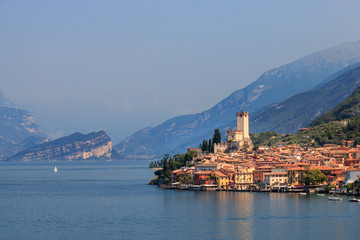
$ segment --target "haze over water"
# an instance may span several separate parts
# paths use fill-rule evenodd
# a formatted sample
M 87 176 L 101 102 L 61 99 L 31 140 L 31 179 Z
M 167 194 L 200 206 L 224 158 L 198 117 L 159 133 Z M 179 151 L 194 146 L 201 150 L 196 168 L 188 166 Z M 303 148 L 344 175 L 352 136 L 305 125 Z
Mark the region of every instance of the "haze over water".
M 314 52 L 341 44 L 360 40 L 359 16 L 360 2 L 356 1 L 268 1 L 183 1 L 93 1 L 0 1 L 1 50 L 0 59 L 2 68 L 0 72 L 1 90 L 13 100 L 19 108 L 30 111 L 45 134 L 54 139 L 77 132 L 87 133 L 92 131 L 105 130 L 116 144 L 128 136 L 145 127 L 155 126 L 173 117 L 185 114 L 192 114 L 209 109 L 236 90 L 244 88 L 270 69 L 276 68 Z
M 153 176 L 153 171 L 148 168 L 148 162 L 136 162 L 127 161 L 99 163 L 92 162 L 78 163 L 56 163 L 59 173 L 53 173 L 54 163 L 0 163 L 0 239 L 290 239 L 357 239 L 360 233 L 358 228 L 360 204 L 346 202 L 329 202 L 326 197 L 312 196 L 300 196 L 296 194 L 278 193 L 203 192 L 162 190 L 156 186 L 146 185 Z

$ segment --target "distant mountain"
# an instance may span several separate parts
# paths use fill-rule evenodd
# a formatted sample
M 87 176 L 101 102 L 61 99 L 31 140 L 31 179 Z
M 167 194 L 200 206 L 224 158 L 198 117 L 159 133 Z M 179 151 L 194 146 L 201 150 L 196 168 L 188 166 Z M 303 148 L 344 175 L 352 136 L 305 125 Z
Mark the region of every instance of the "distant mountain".
M 170 119 L 159 125 L 153 128 L 145 128 L 128 137 L 114 147 L 122 154 L 128 156 L 137 156 L 141 155 L 151 157 L 181 151 L 185 151 L 188 146 L 198 146 L 202 137 L 207 139 L 211 137 L 215 128 L 222 127 L 231 122 L 234 118 L 236 111 L 244 110 L 250 112 L 250 118 L 270 104 L 276 104 L 298 93 L 310 90 L 330 76 L 340 70 L 356 63 L 360 61 L 360 41 L 344 44 L 308 55 L 296 61 L 268 71 L 263 74 L 256 81 L 244 88 L 236 91 L 210 109 L 201 113 L 181 116 Z
M 338 105 L 337 106 L 313 121 L 310 125 L 312 127 L 325 123 L 347 119 L 354 118 L 360 118 L 360 87 L 358 87 L 347 99 Z
M 298 94 L 288 99 L 257 115 L 251 122 L 251 128 L 252 132 L 273 131 L 280 133 L 293 133 L 297 132 L 299 128 L 307 126 L 315 119 L 341 103 L 353 93 L 356 88 L 360 86 L 360 66 L 358 66 L 344 73 L 340 76 L 319 88 Z
M 2 91 L 0 89 L 0 106 L 5 107 L 15 108 L 15 104 L 8 96 L 4 95 Z
M 15 104 L 7 97 L 4 96 L 0 90 L 0 157 L 11 156 L 19 151 L 43 142 L 47 140 L 45 136 L 41 134 L 40 128 L 35 122 L 33 117 L 29 111 L 22 110 L 15 108 Z
M 87 160 L 91 159 L 95 160 L 104 159 L 110 159 L 112 151 L 112 142 L 108 135 L 103 131 L 93 132 L 86 135 L 79 133 L 75 133 L 69 136 L 45 143 L 37 145 L 33 147 L 20 152 L 13 156 L 6 159 L 8 161 L 47 161 L 58 160 L 62 161 L 83 160 Z
M 311 123 L 306 131 L 301 131 L 291 134 L 281 134 L 274 132 L 263 132 L 251 134 L 251 138 L 254 144 L 261 145 L 273 146 L 279 143 L 295 143 L 305 147 L 308 146 L 315 146 L 313 147 L 321 146 L 325 144 L 334 144 L 338 145 L 343 144 L 343 140 L 353 140 L 355 145 L 360 144 L 360 137 L 359 133 L 360 127 L 360 87 L 358 87 L 350 96 L 334 108 L 322 115 Z M 346 120 L 347 124 L 342 123 L 341 120 Z

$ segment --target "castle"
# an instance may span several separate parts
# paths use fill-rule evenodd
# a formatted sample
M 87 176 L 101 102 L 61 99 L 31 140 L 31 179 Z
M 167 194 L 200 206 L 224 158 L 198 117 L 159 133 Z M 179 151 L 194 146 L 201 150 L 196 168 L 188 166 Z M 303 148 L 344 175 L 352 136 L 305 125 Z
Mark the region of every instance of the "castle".
M 242 113 L 237 112 L 236 115 L 236 130 L 228 130 L 227 133 L 227 140 L 228 141 L 215 144 L 214 145 L 214 153 L 223 152 L 229 152 L 236 151 L 246 148 L 251 150 L 253 147 L 253 145 L 249 135 L 249 125 L 248 112 L 240 112 Z

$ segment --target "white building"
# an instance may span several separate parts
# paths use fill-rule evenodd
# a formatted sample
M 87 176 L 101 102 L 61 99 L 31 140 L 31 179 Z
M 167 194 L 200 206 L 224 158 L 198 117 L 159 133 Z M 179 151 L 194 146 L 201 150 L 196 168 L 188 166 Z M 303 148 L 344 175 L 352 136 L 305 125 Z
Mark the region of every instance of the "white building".
M 195 165 L 195 172 L 202 171 L 213 171 L 218 169 L 218 164 L 216 163 L 201 163 L 203 164 L 199 164 Z
M 280 185 L 286 183 L 287 183 L 288 179 L 287 174 L 287 172 L 272 172 L 268 173 L 264 173 L 264 183 L 267 185 L 273 186 L 274 185 Z
M 344 181 L 345 184 L 350 184 L 359 179 L 360 175 L 360 171 L 346 171 L 347 174 Z

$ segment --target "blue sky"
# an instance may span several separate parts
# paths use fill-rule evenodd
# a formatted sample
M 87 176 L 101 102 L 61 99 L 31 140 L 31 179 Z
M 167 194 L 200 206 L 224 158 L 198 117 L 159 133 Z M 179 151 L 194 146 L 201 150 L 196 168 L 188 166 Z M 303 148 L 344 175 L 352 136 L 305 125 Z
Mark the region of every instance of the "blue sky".
M 358 13 L 360 2 L 356 1 L 146 1 L 0 1 L 0 68 L 1 90 L 15 101 L 19 107 L 30 110 L 44 131 L 54 137 L 78 131 L 85 133 L 105 129 L 116 142 L 142 128 L 156 125 L 174 116 L 199 112 L 211 107 L 234 91 L 244 87 L 258 78 L 263 72 L 290 62 L 313 52 L 347 42 L 360 40 L 360 17 Z

